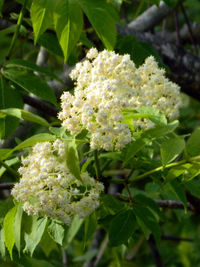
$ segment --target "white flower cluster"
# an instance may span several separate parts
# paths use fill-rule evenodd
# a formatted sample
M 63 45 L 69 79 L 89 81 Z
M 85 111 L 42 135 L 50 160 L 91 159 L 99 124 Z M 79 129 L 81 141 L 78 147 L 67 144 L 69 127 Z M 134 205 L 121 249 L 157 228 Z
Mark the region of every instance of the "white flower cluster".
M 122 108 L 134 109 L 143 106 L 150 106 L 158 109 L 164 113 L 169 119 L 173 119 L 178 116 L 178 109 L 180 105 L 180 96 L 179 87 L 164 77 L 164 71 L 159 69 L 155 59 L 151 56 L 147 58 L 144 64 L 140 67 L 136 68 L 129 55 L 121 55 L 105 50 L 99 53 L 95 48 L 91 48 L 87 54 L 87 60 L 77 64 L 69 76 L 76 82 L 75 90 L 73 95 L 65 91 L 61 97 L 61 102 L 62 110 L 59 114 L 59 119 L 63 121 L 62 124 L 72 134 L 77 134 L 85 127 L 91 135 L 90 146 L 94 149 L 102 148 L 109 151 L 122 149 L 127 143 L 131 142 L 131 133 L 128 124 L 124 123 L 124 119 L 122 112 Z M 148 119 L 142 120 L 134 120 L 133 125 L 137 128 L 147 128 L 152 127 L 152 123 Z
M 23 203 L 23 209 L 30 215 L 35 215 L 37 214 L 61 220 L 66 224 L 70 224 L 71 220 L 74 215 L 77 215 L 82 218 L 87 216 L 99 206 L 99 196 L 104 187 L 103 187 L 102 183 L 97 182 L 86 173 L 81 174 L 82 182 L 75 178 L 70 172 L 66 165 L 65 144 L 62 140 L 57 140 L 52 143 L 48 142 L 38 143 L 33 147 L 31 152 L 27 157 L 22 159 L 23 167 L 19 167 L 19 172 L 22 176 L 19 182 L 14 187 L 11 192 L 15 199 Z

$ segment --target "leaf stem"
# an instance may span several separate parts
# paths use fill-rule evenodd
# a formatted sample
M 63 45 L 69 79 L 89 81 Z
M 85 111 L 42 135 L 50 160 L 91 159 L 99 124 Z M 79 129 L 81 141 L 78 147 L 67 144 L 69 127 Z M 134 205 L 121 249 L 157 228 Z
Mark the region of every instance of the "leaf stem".
M 101 175 L 100 165 L 99 162 L 98 151 L 96 150 L 94 150 L 94 154 L 95 164 L 96 175 L 97 179 L 99 179 Z
M 20 12 L 17 23 L 17 27 L 16 28 L 12 39 L 11 42 L 9 49 L 8 54 L 6 58 L 9 59 L 11 57 L 15 44 L 19 34 L 20 27 L 22 23 L 23 18 L 25 13 L 26 7 L 26 3 L 27 5 L 28 0 L 24 0 L 24 3 Z
M 129 180 L 130 182 L 134 182 L 134 181 L 142 179 L 150 175 L 163 170 L 164 169 L 169 169 L 169 168 L 178 166 L 188 162 L 192 162 L 198 160 L 200 160 L 200 156 L 195 156 L 197 157 L 193 157 L 186 159 L 176 162 L 172 163 L 166 165 L 165 167 L 161 166 L 149 171 L 135 177 Z
M 4 162 L 1 160 L 0 159 L 0 164 L 5 168 L 10 175 L 12 175 L 13 178 L 14 176 L 15 180 L 17 178 L 18 180 L 19 176 L 18 172 L 17 172 L 10 167 Z

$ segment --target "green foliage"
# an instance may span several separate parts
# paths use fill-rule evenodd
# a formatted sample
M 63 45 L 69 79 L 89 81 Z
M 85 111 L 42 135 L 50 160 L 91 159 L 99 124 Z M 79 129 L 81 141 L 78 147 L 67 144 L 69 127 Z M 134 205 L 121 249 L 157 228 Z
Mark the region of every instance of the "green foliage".
M 165 29 L 173 42 L 175 35 L 181 35 L 180 49 L 189 49 L 193 54 L 195 46 L 190 40 L 192 35 L 184 36 L 185 18 L 181 8 L 177 6 L 178 0 L 163 0 L 171 9 L 172 15 L 176 7 L 176 18 L 179 24 L 180 32 L 176 34 L 177 28 L 172 16 L 165 17 L 165 21 L 152 27 L 148 33 L 124 35 L 118 33 L 152 5 L 160 6 L 161 0 L 126 1 L 120 0 L 22 0 L 8 1 L 0 0 L 0 66 L 0 191 L 0 266 L 32 267 L 59 267 L 65 264 L 65 255 L 69 266 L 81 267 L 91 263 L 95 265 L 112 267 L 147 266 L 155 266 L 149 247 L 150 234 L 156 240 L 154 251 L 160 254 L 165 266 L 198 266 L 200 261 L 199 252 L 200 239 L 199 214 L 200 188 L 200 151 L 199 102 L 184 95 L 179 120 L 168 121 L 167 116 L 152 106 L 121 110 L 124 118 L 122 123 L 126 123 L 131 131 L 131 141 L 120 151 L 95 151 L 89 147 L 91 132 L 84 128 L 78 135 L 70 135 L 61 124 L 56 115 L 52 115 L 59 106 L 61 90 L 68 91 L 73 95 L 75 86 L 69 78 L 68 74 L 77 62 L 84 62 L 85 56 L 89 48 L 96 47 L 100 51 L 104 49 L 114 50 L 121 55 L 129 54 L 137 68 L 150 56 L 154 56 L 160 68 L 164 68 L 169 73 L 168 77 L 176 77 L 176 73 L 170 74 L 169 54 L 161 58 L 157 51 L 160 35 L 165 36 Z M 39 142 L 54 142 L 58 138 L 66 143 L 66 163 L 72 178 L 70 186 L 74 190 L 73 176 L 78 179 L 79 189 L 64 207 L 72 212 L 85 189 L 85 195 L 95 201 L 95 194 L 89 197 L 90 185 L 83 189 L 81 175 L 86 172 L 97 182 L 103 183 L 104 188 L 96 205 L 96 210 L 85 218 L 74 217 L 71 224 L 67 225 L 54 218 L 25 214 L 22 204 L 13 201 L 13 197 L 8 195 L 13 183 L 19 182 L 20 176 L 17 169 L 21 166 L 21 158 L 25 159 L 32 147 Z M 199 0 L 187 0 L 182 3 L 188 17 L 196 44 L 199 40 L 195 35 L 198 28 L 200 5 Z M 152 121 L 154 127 L 150 129 L 134 129 L 133 120 Z M 31 98 L 33 109 L 27 111 L 25 94 Z M 166 241 L 167 237 L 174 238 L 192 238 L 184 242 Z M 149 43 L 143 42 L 143 36 L 149 36 Z M 50 190 L 45 186 L 41 189 L 50 195 Z M 46 105 L 53 110 L 51 115 L 45 109 Z M 88 203 L 82 202 L 83 209 L 88 209 Z M 55 173 L 50 171 L 50 176 L 60 174 L 55 168 Z M 100 128 L 106 140 L 107 132 Z M 25 121 L 29 122 L 29 127 L 24 129 Z M 80 110 L 86 107 L 81 103 Z M 153 44 L 154 36 L 158 42 Z M 46 48 L 43 55 L 41 48 Z M 93 113 L 98 113 L 98 107 Z M 98 123 L 94 117 L 93 122 Z M 62 204 L 62 200 L 58 194 L 59 199 Z M 72 113 L 70 119 L 74 118 Z

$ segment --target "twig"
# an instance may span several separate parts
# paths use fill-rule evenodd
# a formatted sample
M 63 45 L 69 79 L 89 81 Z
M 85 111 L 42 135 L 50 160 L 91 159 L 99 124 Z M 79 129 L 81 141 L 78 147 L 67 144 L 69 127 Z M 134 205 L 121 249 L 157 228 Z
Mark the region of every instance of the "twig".
M 94 150 L 94 155 L 95 163 L 95 167 L 97 180 L 100 179 L 101 175 L 101 171 L 99 161 L 98 155 L 98 151 L 96 150 Z
M 181 241 L 192 242 L 195 240 L 192 238 L 184 238 L 175 236 L 167 235 L 162 235 L 161 238 L 163 240 L 168 240 L 180 242 Z
M 174 11 L 175 24 L 176 30 L 176 37 L 177 45 L 180 46 L 181 46 L 181 41 L 180 32 L 180 28 L 178 16 L 178 6 Z
M 5 189 L 9 190 L 13 188 L 15 184 L 16 183 L 0 183 L 0 190 L 5 190 Z
M 62 259 L 63 267 L 68 267 L 67 259 L 67 255 L 65 250 L 63 248 L 62 253 Z
M 59 110 L 47 103 L 37 98 L 27 95 L 23 95 L 23 97 L 24 103 L 25 103 L 41 111 L 50 116 L 57 117 L 57 114 Z
M 156 267 L 164 267 L 159 251 L 156 245 L 156 243 L 153 236 L 154 235 L 150 235 L 150 237 L 148 241 L 150 247 L 152 252 Z
M 15 31 L 12 39 L 11 42 L 9 49 L 8 54 L 6 58 L 7 59 L 9 59 L 12 54 L 15 44 L 16 41 L 18 37 L 19 32 L 22 22 L 26 9 L 26 5 L 28 1 L 29 0 L 25 0 L 22 7 L 21 11 L 18 18 L 16 30 Z
M 180 3 L 181 10 L 184 16 L 186 24 L 187 24 L 188 30 L 190 34 L 191 40 L 194 46 L 196 54 L 198 54 L 198 51 L 195 39 L 193 33 L 190 23 L 189 19 L 188 18 L 187 14 L 184 7 L 182 3 Z
M 108 244 L 109 238 L 108 240 L 108 235 L 106 235 L 100 247 L 97 255 L 93 265 L 92 267 L 96 267 L 101 259 L 106 248 Z
M 178 209 L 184 209 L 184 207 L 183 203 L 178 201 L 172 200 L 154 200 L 157 204 L 159 206 L 163 208 Z M 194 212 L 195 210 L 195 208 L 189 203 L 187 203 L 187 207 L 189 210 Z

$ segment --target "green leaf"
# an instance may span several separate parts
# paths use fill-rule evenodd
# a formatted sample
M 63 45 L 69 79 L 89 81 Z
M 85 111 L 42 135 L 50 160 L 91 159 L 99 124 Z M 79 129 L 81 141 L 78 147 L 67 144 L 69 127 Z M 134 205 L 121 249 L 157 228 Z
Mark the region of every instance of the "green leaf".
M 115 215 L 110 224 L 109 229 L 109 241 L 112 246 L 117 246 L 123 244 L 125 244 L 132 235 L 134 232 L 136 228 L 136 219 L 132 210 L 131 209 L 120 212 L 116 215 Z
M 34 42 L 36 43 L 39 37 L 42 33 L 46 31 L 46 29 L 51 29 L 53 25 L 52 19 L 53 13 L 54 1 L 50 0 L 33 0 L 30 11 L 31 18 L 34 32 L 35 36 L 34 37 Z
M 10 160 L 6 160 L 5 162 L 7 166 L 11 166 L 19 162 L 19 158 L 17 157 L 11 159 Z M 0 177 L 3 175 L 6 170 L 6 168 L 2 166 L 1 168 L 0 166 Z
M 104 206 L 108 211 L 108 213 L 113 215 L 117 213 L 124 208 L 124 203 L 121 203 L 123 202 L 117 199 L 113 196 L 109 194 L 107 194 L 102 196 L 102 201 Z
M 72 174 L 79 180 L 82 181 L 82 179 L 80 175 L 80 172 L 79 159 L 77 150 L 75 140 L 72 140 L 67 142 L 66 151 L 66 158 L 67 166 Z
M 188 140 L 186 145 L 186 149 L 189 155 L 191 156 L 195 156 L 200 155 L 200 127 L 198 127 L 192 134 Z
M 173 182 L 169 182 L 171 183 L 169 184 L 172 191 L 178 200 L 180 200 L 183 204 L 186 211 L 187 208 L 187 200 L 185 190 L 183 185 L 182 184 L 181 185 L 179 181 L 175 180 L 171 181 Z
M 3 258 L 5 257 L 6 252 L 5 243 L 4 245 L 5 241 L 4 236 L 4 232 L 3 227 L 0 231 L 0 252 Z
M 155 218 L 156 219 L 163 218 L 163 215 L 155 201 L 151 198 L 146 196 L 143 194 L 139 194 L 135 196 L 134 195 L 134 200 L 135 202 L 140 204 L 146 207 L 152 211 L 157 215 Z
M 97 224 L 97 220 L 96 215 L 93 211 L 93 213 L 87 217 L 86 218 L 84 222 L 84 243 L 85 243 L 92 238 L 92 237 L 96 230 Z
M 47 231 L 47 230 L 46 228 L 43 234 L 42 238 L 40 242 L 40 246 L 44 253 L 46 257 L 50 257 L 48 256 L 50 255 L 52 251 L 57 249 L 57 245 L 55 241 L 52 239 Z
M 0 0 L 0 18 L 2 15 L 2 10 L 4 2 L 4 0 Z
M 8 79 L 15 83 L 27 91 L 34 94 L 39 97 L 45 100 L 50 102 L 55 105 L 57 105 L 56 97 L 55 96 L 52 90 L 46 82 L 42 79 L 32 73 L 15 69 L 10 68 L 8 69 L 3 70 L 3 75 Z
M 17 91 L 12 89 L 3 77 L 1 75 L 0 90 L 0 109 L 11 108 L 21 108 L 23 107 L 23 103 L 22 99 L 20 95 Z M 0 138 L 6 138 L 15 131 L 19 124 L 19 119 L 10 117 L 6 117 L 8 118 L 0 118 Z
M 48 232 L 50 236 L 54 241 L 62 246 L 62 244 L 64 236 L 64 229 L 62 225 L 60 225 L 62 224 L 56 221 L 52 221 L 50 225 L 48 227 Z
M 158 110 L 151 107 L 142 107 L 134 110 L 130 110 L 126 109 L 123 110 L 123 114 L 125 118 L 129 118 L 134 120 L 135 119 L 147 118 L 153 122 L 158 125 L 167 125 L 167 120 L 164 114 L 162 113 Z
M 150 238 L 149 237 L 149 233 L 150 235 L 151 231 L 157 241 L 161 240 L 160 239 L 160 227 L 155 218 L 152 212 L 147 208 L 143 206 L 139 205 L 134 205 L 133 207 L 133 211 L 137 219 L 137 221 L 145 235 L 146 239 Z
M 40 37 L 38 41 L 38 44 L 46 48 L 47 51 L 52 54 L 61 57 L 63 57 L 63 53 L 58 41 L 57 36 L 55 34 L 51 33 L 43 33 Z
M 17 210 L 15 215 L 14 228 L 14 232 L 15 244 L 17 248 L 19 255 L 20 256 L 21 239 L 21 223 L 22 219 L 23 211 L 21 204 L 18 204 L 17 206 Z
M 13 108 L 9 108 L 7 109 L 0 109 L 0 117 L 1 115 L 12 116 L 18 118 L 22 120 L 25 120 L 37 123 L 43 126 L 48 127 L 49 127 L 49 123 L 43 118 L 28 111 L 21 109 Z
M 41 239 L 45 229 L 47 222 L 47 218 L 43 218 L 39 219 L 37 217 L 33 217 L 33 221 L 31 227 L 31 229 L 30 233 L 25 233 L 25 239 L 26 245 L 24 251 L 30 253 L 31 257 L 32 256 L 34 251 L 36 247 L 39 243 Z
M 79 216 L 75 216 L 72 221 L 71 225 L 69 227 L 63 243 L 64 249 L 66 249 L 72 241 L 79 230 L 83 222 L 83 219 L 78 217 Z
M 62 49 L 64 54 L 64 58 L 65 62 L 66 62 L 69 56 L 75 45 L 79 39 L 83 28 L 83 15 L 81 9 L 76 0 L 67 0 L 63 1 L 61 0 L 57 0 L 56 5 L 53 16 L 56 34 L 57 34 L 58 40 Z
M 40 73 L 53 79 L 55 79 L 61 81 L 56 75 L 48 71 L 47 69 L 40 67 L 37 65 L 29 61 L 24 60 L 20 59 L 14 59 L 7 61 L 7 62 L 5 66 L 8 68 L 18 67 L 23 69 L 30 70 Z
M 198 198 L 200 197 L 200 184 L 199 179 L 195 179 L 191 181 L 189 181 L 186 183 L 185 184 L 186 188 L 190 191 L 190 193 Z
M 12 261 L 12 252 L 15 241 L 14 231 L 14 227 L 15 215 L 17 211 L 17 206 L 15 206 L 10 210 L 9 210 L 5 217 L 3 224 L 4 234 L 5 241 L 5 245 L 7 248 L 9 252 Z
M 163 166 L 164 166 L 172 161 L 184 150 L 185 146 L 185 142 L 183 138 L 177 136 L 177 137 L 166 140 L 161 144 L 161 152 L 162 162 Z
M 114 48 L 116 40 L 116 26 L 117 16 L 115 10 L 113 6 L 108 4 L 105 0 L 78 0 L 79 3 L 84 12 L 88 18 L 94 29 L 103 43 L 105 47 L 109 50 L 111 50 Z

